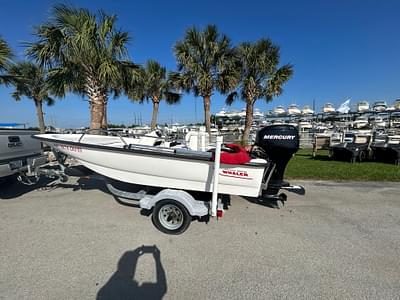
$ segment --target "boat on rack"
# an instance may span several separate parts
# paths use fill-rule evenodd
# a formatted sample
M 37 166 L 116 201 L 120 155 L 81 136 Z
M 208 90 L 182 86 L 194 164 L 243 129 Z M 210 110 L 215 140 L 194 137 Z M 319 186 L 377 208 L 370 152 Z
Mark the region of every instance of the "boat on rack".
M 363 100 L 357 103 L 357 112 L 362 113 L 368 111 L 369 111 L 370 107 L 369 103 L 367 101 Z
M 307 115 L 312 114 L 310 115 L 314 114 L 314 110 L 312 110 L 310 106 L 307 105 L 303 107 L 302 112 L 303 115 Z
M 288 112 L 288 115 L 297 115 L 301 114 L 301 110 L 298 108 L 297 104 L 293 104 L 289 105 L 287 112 Z
M 335 109 L 332 103 L 325 103 L 323 107 L 323 113 L 329 114 L 330 113 L 334 113 L 335 111 Z
M 378 112 L 382 112 L 386 110 L 387 108 L 387 103 L 384 101 L 376 101 L 373 105 L 373 111 Z
M 356 118 L 356 119 L 352 124 L 353 128 L 358 129 L 364 128 L 368 126 L 369 124 L 368 118 L 364 116 L 360 116 Z
M 397 99 L 395 100 L 393 105 L 395 110 L 400 110 L 400 99 Z
M 286 111 L 283 106 L 279 105 L 280 106 L 275 107 L 273 111 L 274 114 L 278 116 L 281 116 L 286 114 Z

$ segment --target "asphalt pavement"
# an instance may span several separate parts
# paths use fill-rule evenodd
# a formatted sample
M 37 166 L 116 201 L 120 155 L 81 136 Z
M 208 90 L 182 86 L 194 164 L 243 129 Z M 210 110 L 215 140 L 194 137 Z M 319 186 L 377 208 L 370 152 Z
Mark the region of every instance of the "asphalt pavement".
M 303 184 L 307 191 L 305 196 L 289 194 L 287 204 L 279 210 L 253 203 L 236 196 L 232 197 L 230 207 L 221 219 L 206 223 L 194 221 L 183 235 L 170 236 L 156 230 L 149 217 L 141 215 L 138 208 L 121 204 L 106 192 L 101 182 L 83 179 L 62 184 L 43 184 L 41 188 L 25 187 L 18 184 L 0 187 L 0 299 L 256 299 L 400 299 L 400 183 L 371 183 L 295 182 Z

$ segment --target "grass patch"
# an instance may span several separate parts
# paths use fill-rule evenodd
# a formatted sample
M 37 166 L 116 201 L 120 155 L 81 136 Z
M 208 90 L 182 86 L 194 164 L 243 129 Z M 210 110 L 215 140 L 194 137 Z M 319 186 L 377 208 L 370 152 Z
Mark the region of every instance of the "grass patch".
M 289 179 L 303 179 L 326 180 L 347 181 L 345 180 L 366 181 L 400 181 L 400 167 L 393 164 L 386 163 L 372 162 L 353 163 L 341 161 L 336 161 L 329 158 L 328 151 L 319 150 L 315 158 L 312 157 L 312 151 L 307 149 L 301 149 L 290 161 L 286 169 L 285 177 Z

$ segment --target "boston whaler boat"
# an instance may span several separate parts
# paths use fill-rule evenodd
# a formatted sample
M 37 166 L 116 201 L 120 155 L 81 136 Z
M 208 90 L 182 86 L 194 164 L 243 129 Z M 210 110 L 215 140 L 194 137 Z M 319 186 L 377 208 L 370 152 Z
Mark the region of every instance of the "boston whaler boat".
M 227 152 L 221 152 L 222 137 L 218 137 L 216 151 L 194 151 L 173 143 L 167 143 L 159 138 L 145 141 L 138 139 L 86 134 L 41 134 L 33 136 L 51 147 L 58 157 L 65 155 L 75 159 L 84 166 L 107 178 L 131 184 L 164 188 L 156 195 L 139 197 L 135 194 L 113 189 L 118 196 L 134 199 L 140 199 L 139 204 L 142 209 L 153 210 L 153 222 L 159 230 L 171 234 L 179 234 L 186 230 L 190 223 L 192 217 L 214 216 L 218 215 L 222 205 L 217 198 L 218 194 L 240 195 L 263 201 L 286 201 L 286 196 L 278 193 L 281 188 L 303 194 L 304 188 L 297 186 L 291 186 L 282 179 L 288 161 L 299 148 L 299 138 L 297 129 L 289 125 L 273 125 L 265 127 L 258 132 L 256 142 L 253 146 L 250 155 L 238 145 L 228 145 Z M 208 201 L 196 201 L 192 195 L 192 191 L 212 193 L 211 205 Z

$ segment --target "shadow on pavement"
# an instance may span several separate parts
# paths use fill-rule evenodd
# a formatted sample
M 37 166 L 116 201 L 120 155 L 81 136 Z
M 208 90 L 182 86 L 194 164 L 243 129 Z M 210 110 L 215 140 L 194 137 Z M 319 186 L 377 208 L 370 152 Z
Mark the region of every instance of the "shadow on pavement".
M 155 246 L 142 246 L 132 251 L 128 251 L 123 254 L 118 263 L 118 268 L 105 285 L 98 292 L 96 299 L 101 300 L 111 299 L 115 300 L 124 299 L 161 299 L 166 294 L 167 290 L 166 274 L 161 262 L 160 253 L 159 249 Z M 156 279 L 156 283 L 145 282 L 139 285 L 138 281 L 135 278 L 135 273 L 139 258 L 146 254 L 151 254 L 155 260 Z
M 48 189 L 54 181 L 54 179 L 45 178 L 41 178 L 37 184 L 33 185 L 25 185 L 16 180 L 10 180 L 0 185 L 0 199 L 13 199 L 35 190 L 39 190 L 43 189 L 44 190 Z

